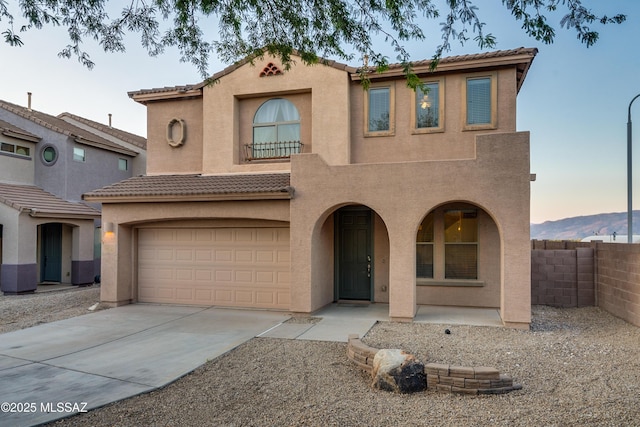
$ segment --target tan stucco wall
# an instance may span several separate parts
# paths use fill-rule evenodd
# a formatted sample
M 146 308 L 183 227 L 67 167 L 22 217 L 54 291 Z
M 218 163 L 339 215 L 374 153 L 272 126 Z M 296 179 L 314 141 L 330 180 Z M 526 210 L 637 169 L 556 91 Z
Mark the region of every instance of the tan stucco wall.
M 201 99 L 189 99 L 185 100 L 174 100 L 162 102 L 150 102 L 147 106 L 147 175 L 166 174 L 196 174 L 202 172 L 202 152 L 203 136 L 202 131 L 203 119 Z M 167 126 L 172 119 L 184 120 L 185 126 L 185 135 L 184 144 L 179 147 L 172 147 L 167 140 Z M 175 128 L 176 134 L 177 139 L 178 128 Z
M 374 214 L 374 222 L 373 227 L 374 239 L 373 243 L 374 249 L 373 269 L 374 291 L 374 302 L 389 303 L 389 235 L 383 220 L 376 214 Z
M 475 137 L 488 131 L 476 131 L 463 130 L 465 100 L 462 92 L 468 76 L 480 76 L 492 73 L 474 73 L 450 74 L 443 76 L 441 80 L 444 87 L 444 126 L 442 132 L 413 134 L 411 124 L 411 106 L 415 98 L 415 92 L 401 80 L 390 82 L 395 91 L 395 131 L 393 136 L 364 136 L 365 123 L 364 92 L 359 82 L 355 82 L 350 85 L 350 96 L 352 120 L 351 136 L 352 140 L 352 163 L 398 162 L 424 160 L 470 159 L 475 157 Z M 497 127 L 489 132 L 514 132 L 516 128 L 516 71 L 514 67 L 497 71 Z
M 283 97 L 291 97 L 299 108 L 301 115 L 301 134 L 310 141 L 314 152 L 320 153 L 330 164 L 345 164 L 349 162 L 349 149 L 348 145 L 350 124 L 349 103 L 349 74 L 330 66 L 316 65 L 308 67 L 301 64 L 294 64 L 290 70 L 281 75 L 259 78 L 259 74 L 270 61 L 284 70 L 283 66 L 275 59 L 266 57 L 255 61 L 255 65 L 247 64 L 220 78 L 219 82 L 204 88 L 203 112 L 204 116 L 204 144 L 203 161 L 205 173 L 243 172 L 286 170 L 290 168 L 289 163 L 261 163 L 257 162 L 245 163 L 239 158 L 240 148 L 246 141 L 241 141 L 239 129 L 243 129 L 242 136 L 250 124 L 255 112 L 244 111 L 244 106 L 251 103 L 250 98 L 257 98 L 264 100 L 271 96 Z M 240 118 L 241 107 L 243 111 L 241 123 Z M 255 103 L 256 110 L 260 103 Z
M 312 312 L 328 302 L 314 298 L 314 270 L 324 268 L 313 256 L 312 242 L 321 236 L 318 218 L 323 223 L 328 213 L 348 203 L 365 205 L 374 210 L 386 226 L 389 237 L 389 286 L 390 318 L 400 320 L 409 320 L 415 315 L 417 301 L 415 267 L 415 240 L 418 226 L 427 213 L 444 203 L 463 201 L 475 204 L 491 215 L 500 233 L 501 246 L 490 250 L 501 252 L 500 308 L 504 321 L 514 326 L 525 325 L 530 322 L 529 190 L 529 136 L 527 132 L 479 135 L 476 145 L 477 158 L 469 160 L 340 166 L 331 167 L 315 154 L 303 155 L 292 157 L 292 181 L 296 189 L 296 196 L 291 202 L 291 236 L 301 236 L 292 240 L 292 282 L 299 287 L 297 295 L 292 293 L 292 311 Z M 494 292 L 489 305 L 496 304 Z

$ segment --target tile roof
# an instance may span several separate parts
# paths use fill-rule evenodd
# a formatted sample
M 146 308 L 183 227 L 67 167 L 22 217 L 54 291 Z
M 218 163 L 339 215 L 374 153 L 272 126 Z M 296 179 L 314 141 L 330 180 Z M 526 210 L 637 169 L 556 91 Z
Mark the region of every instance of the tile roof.
M 28 211 L 30 215 L 36 217 L 81 218 L 93 219 L 102 216 L 100 211 L 83 203 L 76 203 L 64 200 L 38 187 L 29 185 L 21 185 L 0 183 L 0 202 L 10 207 L 20 211 Z
M 97 130 L 115 137 L 121 140 L 144 149 L 146 149 L 147 143 L 146 138 L 140 136 L 123 130 L 84 118 L 68 112 L 64 112 L 56 116 L 64 120 L 65 117 L 69 117 L 73 120 L 80 122 Z
M 513 49 L 493 51 L 489 52 L 484 52 L 472 54 L 460 55 L 446 57 L 442 57 L 439 62 L 439 64 L 446 64 L 470 61 L 510 57 L 508 56 L 523 55 L 521 54 L 535 56 L 538 52 L 537 48 L 528 48 L 521 47 Z M 430 65 L 432 61 L 431 59 L 416 61 L 411 63 L 414 67 Z M 403 68 L 403 64 L 390 64 L 388 68 L 393 69 Z
M 128 96 L 132 98 L 145 95 L 179 93 L 186 97 L 192 97 L 201 95 L 201 89 L 212 81 L 214 81 L 232 72 L 238 68 L 250 62 L 252 58 L 246 58 L 235 63 L 216 73 L 210 78 L 201 83 L 159 88 L 145 89 L 128 92 Z M 494 51 L 472 54 L 444 57 L 440 59 L 439 65 L 443 65 L 461 63 L 473 61 L 496 59 L 519 55 L 527 55 L 533 57 L 537 54 L 538 50 L 535 48 L 527 48 L 521 47 L 516 49 Z M 345 71 L 354 77 L 358 78 L 360 69 L 331 60 L 320 58 L 320 63 Z M 428 67 L 432 63 L 431 59 L 412 61 L 413 69 Z M 389 64 L 389 70 L 381 75 L 403 69 L 403 65 L 399 63 Z M 522 74 L 522 79 L 526 74 L 526 68 Z
M 153 94 L 170 93 L 174 93 L 176 92 L 184 94 L 194 92 L 192 95 L 199 94 L 202 88 L 224 76 L 232 72 L 255 59 L 255 57 L 247 57 L 233 64 L 214 74 L 206 80 L 201 83 L 181 85 L 170 87 L 154 88 L 128 92 L 129 97 L 133 98 L 137 96 Z M 357 69 L 348 65 L 336 61 L 323 58 L 319 58 L 319 64 L 343 70 L 349 73 L 353 73 L 357 71 Z
M 439 60 L 436 68 L 432 72 L 431 67 L 432 59 L 411 62 L 412 71 L 418 75 L 428 75 L 432 73 L 445 72 L 456 72 L 461 70 L 470 71 L 476 69 L 485 69 L 489 67 L 515 66 L 516 70 L 517 90 L 519 91 L 523 84 L 526 76 L 533 60 L 538 52 L 537 48 L 527 48 L 522 47 L 514 49 L 444 57 Z M 389 64 L 388 69 L 382 73 L 378 73 L 372 66 L 367 75 L 371 79 L 397 78 L 403 75 L 404 68 L 402 64 Z M 359 70 L 351 75 L 352 80 L 360 80 L 362 77 Z
M 129 149 L 76 126 L 56 117 L 34 110 L 23 107 L 1 100 L 0 101 L 0 107 L 8 111 L 20 116 L 48 129 L 69 136 L 79 143 L 134 157 L 138 154 Z
M 290 173 L 264 173 L 258 174 L 204 175 L 157 175 L 133 177 L 88 193 L 83 194 L 83 200 L 100 200 L 107 201 L 114 198 L 156 198 L 185 197 L 203 199 L 220 198 L 220 196 L 243 196 L 261 194 L 265 197 L 269 195 L 286 196 L 292 196 L 293 190 L 290 186 Z
M 12 124 L 2 120 L 0 120 L 0 134 L 33 142 L 37 142 L 41 140 L 40 137 L 31 133 Z

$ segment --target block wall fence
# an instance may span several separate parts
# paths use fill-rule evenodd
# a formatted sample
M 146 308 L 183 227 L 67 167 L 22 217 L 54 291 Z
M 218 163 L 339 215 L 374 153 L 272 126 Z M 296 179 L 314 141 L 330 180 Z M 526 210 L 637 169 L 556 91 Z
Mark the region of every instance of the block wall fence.
M 640 244 L 562 241 L 532 240 L 531 288 L 532 294 L 532 303 L 560 307 L 598 306 L 611 314 L 640 327 Z

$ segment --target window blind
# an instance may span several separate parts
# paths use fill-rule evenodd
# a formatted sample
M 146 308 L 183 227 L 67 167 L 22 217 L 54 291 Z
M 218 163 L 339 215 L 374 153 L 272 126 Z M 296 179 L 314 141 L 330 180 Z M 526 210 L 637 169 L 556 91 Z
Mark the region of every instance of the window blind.
M 491 78 L 487 77 L 485 78 L 476 78 L 467 80 L 467 124 L 486 124 L 491 123 Z

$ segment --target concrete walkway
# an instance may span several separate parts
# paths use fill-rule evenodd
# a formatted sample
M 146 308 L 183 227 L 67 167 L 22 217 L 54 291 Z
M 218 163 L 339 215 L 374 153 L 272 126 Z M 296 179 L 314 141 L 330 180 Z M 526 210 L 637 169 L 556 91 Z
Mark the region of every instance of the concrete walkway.
M 388 320 L 388 304 L 348 305 L 333 304 L 312 315 L 320 321 L 316 323 L 284 322 L 290 318 L 288 313 L 252 310 L 135 304 L 98 312 L 0 335 L 0 426 L 32 426 L 62 418 L 76 412 L 88 410 L 161 387 L 256 336 L 278 338 L 346 342 L 349 333 L 364 336 L 378 320 Z M 415 320 L 419 322 L 500 326 L 500 318 L 496 310 L 476 309 L 463 309 L 421 306 Z

